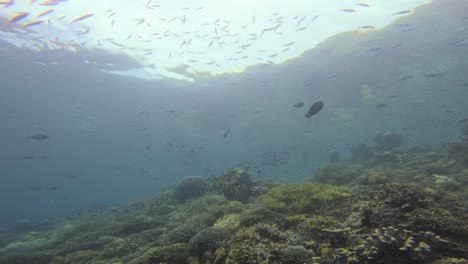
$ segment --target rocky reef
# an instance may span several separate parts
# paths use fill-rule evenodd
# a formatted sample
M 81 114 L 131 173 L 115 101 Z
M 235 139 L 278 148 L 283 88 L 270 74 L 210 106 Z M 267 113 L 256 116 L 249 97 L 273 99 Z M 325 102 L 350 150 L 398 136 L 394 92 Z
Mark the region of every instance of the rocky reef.
M 115 263 L 144 264 L 161 263 L 186 264 L 285 263 L 349 264 L 412 263 L 446 264 L 453 263 L 468 263 L 468 128 L 465 128 L 463 138 L 440 149 L 425 147 L 401 148 L 401 136 L 394 133 L 378 134 L 372 146 L 361 145 L 354 149 L 353 158 L 348 160 L 336 160 L 320 169 L 303 183 L 281 183 L 264 180 L 256 182 L 244 169 L 232 168 L 221 175 L 208 180 L 201 177 L 192 177 L 183 180 L 149 200 L 144 200 L 102 212 L 87 212 L 70 220 L 56 220 L 52 223 L 43 223 L 0 232 L 0 263 L 61 263 Z

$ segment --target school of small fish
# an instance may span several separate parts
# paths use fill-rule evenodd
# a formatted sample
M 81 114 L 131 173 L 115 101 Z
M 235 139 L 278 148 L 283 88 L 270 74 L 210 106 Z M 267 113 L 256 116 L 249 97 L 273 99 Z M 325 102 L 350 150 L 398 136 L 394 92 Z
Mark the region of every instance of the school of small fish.
M 254 63 L 267 65 L 278 63 L 285 59 L 279 55 L 295 56 L 294 46 L 304 31 L 319 29 L 316 21 L 321 19 L 320 14 L 315 14 L 289 17 L 279 12 L 272 13 L 266 21 L 255 16 L 247 19 L 244 25 L 235 24 L 229 20 L 221 17 L 212 19 L 207 17 L 205 22 L 198 25 L 191 24 L 192 18 L 203 16 L 206 7 L 201 5 L 195 6 L 182 6 L 180 15 L 172 17 L 164 17 L 164 5 L 150 0 L 134 4 L 141 4 L 142 13 L 133 20 L 134 25 L 130 27 L 132 31 L 123 39 L 112 32 L 122 32 L 124 24 L 132 20 L 128 18 L 123 18 L 118 9 L 110 8 L 102 12 L 94 11 L 71 17 L 61 13 L 59 7 L 67 4 L 74 0 L 29 0 L 29 5 L 36 8 L 43 6 L 43 10 L 39 12 L 33 12 L 29 10 L 15 10 L 17 0 L 0 0 L 0 10 L 7 9 L 10 16 L 6 18 L 10 36 L 22 41 L 21 46 L 37 50 L 65 50 L 78 51 L 84 49 L 100 48 L 104 46 L 110 47 L 115 51 L 136 53 L 141 57 L 155 56 L 175 61 L 175 65 L 182 65 L 188 69 L 195 64 L 216 69 L 222 65 L 244 60 L 250 60 L 254 59 Z M 108 36 L 91 40 L 80 37 L 92 34 L 95 29 L 91 23 L 96 20 L 108 22 Z M 335 11 L 339 13 L 353 13 L 342 15 L 347 16 L 355 15 L 362 11 L 373 10 L 369 3 L 357 2 L 352 6 L 345 6 Z M 65 26 L 73 31 L 73 38 L 65 39 L 58 34 L 54 37 L 43 37 L 41 32 L 49 32 L 56 25 Z M 157 43 L 168 39 L 177 44 L 178 49 L 168 50 L 161 50 L 157 48 Z M 267 35 L 280 44 L 270 50 L 256 49 L 265 43 Z M 283 37 L 284 30 L 295 29 L 297 35 L 295 39 L 289 40 Z M 158 67 L 157 60 L 147 59 L 143 62 L 145 67 L 154 69 Z M 388 16 L 395 16 L 409 14 L 412 10 L 395 10 L 395 12 L 389 12 Z M 209 58 L 220 51 L 225 55 L 224 61 Z M 375 26 L 364 24 L 355 30 L 375 30 Z M 228 45 L 233 54 L 226 52 Z M 6 31 L 0 25 L 0 31 Z

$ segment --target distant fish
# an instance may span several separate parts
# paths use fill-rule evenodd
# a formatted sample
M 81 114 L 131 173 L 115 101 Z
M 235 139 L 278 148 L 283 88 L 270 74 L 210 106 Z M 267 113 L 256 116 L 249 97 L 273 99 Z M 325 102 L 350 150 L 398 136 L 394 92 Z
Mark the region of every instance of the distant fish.
M 448 46 L 452 46 L 463 42 L 463 40 L 459 40 L 446 44 Z
M 407 75 L 402 77 L 397 81 L 403 81 L 411 79 L 415 76 L 413 75 Z
M 40 159 L 45 160 L 50 160 L 54 158 L 51 156 L 45 155 L 39 156 Z
M 385 103 L 379 103 L 381 104 L 376 104 L 376 107 L 383 108 L 383 107 L 387 107 L 388 105 Z
M 229 135 L 230 131 L 230 129 L 229 129 L 226 131 L 225 132 L 223 136 L 225 138 Z
M 306 118 L 307 116 L 307 119 L 321 111 L 324 105 L 324 102 L 322 101 L 317 101 L 310 107 L 308 111 L 305 115 Z
M 466 117 L 456 120 L 457 123 L 468 123 L 468 117 Z
M 357 5 L 365 7 L 370 7 L 370 5 L 366 3 L 359 3 L 355 4 Z
M 300 108 L 304 106 L 304 104 L 301 100 L 300 102 L 298 102 L 292 106 L 295 108 Z
M 43 23 L 45 21 L 39 20 L 37 21 L 33 21 L 28 23 L 23 26 L 25 27 L 29 27 L 38 25 Z
M 44 140 L 48 139 L 48 135 L 44 134 L 36 134 L 26 137 L 29 139 L 40 140 Z
M 59 189 L 58 188 L 57 186 L 46 186 L 45 189 L 51 190 L 55 191 Z
M 14 15 L 8 19 L 8 23 L 14 23 L 25 18 L 30 14 L 26 12 L 18 12 L 18 13 Z
M 375 29 L 375 27 L 370 25 L 366 25 L 368 26 L 362 26 L 358 28 L 360 29 Z
M 145 148 L 146 151 L 151 152 L 152 144 L 148 144 Z
M 55 11 L 52 9 L 48 9 L 44 11 L 43 11 L 36 15 L 38 16 L 35 17 L 41 17 L 51 13 Z
M 438 77 L 443 75 L 440 73 L 434 73 L 432 74 L 425 74 L 424 77 Z
M 464 83 L 464 87 L 468 87 L 468 83 Z
M 73 23 L 81 21 L 90 17 L 94 16 L 94 14 L 88 13 L 90 14 L 85 14 L 76 18 L 72 19 L 70 23 L 73 24 Z
M 340 9 L 340 11 L 347 12 L 356 12 L 356 10 L 352 9 Z
M 165 112 L 171 113 L 175 113 L 176 111 L 177 110 L 170 109 Z
M 33 160 L 34 158 L 34 156 L 26 155 L 28 156 L 23 156 L 23 160 Z
M 410 10 L 405 10 L 398 12 L 392 14 L 395 15 L 400 15 L 407 14 L 413 11 Z
M 64 178 L 69 179 L 71 179 L 72 180 L 77 178 L 77 176 L 73 175 L 66 175 L 68 176 L 64 176 Z

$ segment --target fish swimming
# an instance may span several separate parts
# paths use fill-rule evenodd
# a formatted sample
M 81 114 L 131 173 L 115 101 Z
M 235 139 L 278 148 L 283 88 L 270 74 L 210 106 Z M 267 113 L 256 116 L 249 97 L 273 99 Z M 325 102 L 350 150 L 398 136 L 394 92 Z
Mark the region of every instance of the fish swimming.
M 376 107 L 383 108 L 383 107 L 387 107 L 388 105 L 385 103 L 379 103 L 381 104 L 376 104 Z
M 310 107 L 308 111 L 304 116 L 308 119 L 312 116 L 316 114 L 321 111 L 324 105 L 324 102 L 322 101 L 317 101 Z
M 405 10 L 398 12 L 392 14 L 395 15 L 399 15 L 406 14 L 412 12 L 411 10 Z
M 300 102 L 298 102 L 292 106 L 295 108 L 300 108 L 304 106 L 304 104 L 301 100 Z
M 466 117 L 456 120 L 457 123 L 468 123 L 468 117 Z
M 18 21 L 23 19 L 29 15 L 29 13 L 25 12 L 18 12 L 18 13 L 9 18 L 8 21 L 9 24 L 14 23 Z
M 40 140 L 44 140 L 48 139 L 48 135 L 42 134 L 35 134 L 30 136 L 29 136 L 26 138 L 31 139 Z
M 225 138 L 229 135 L 230 131 L 230 129 L 228 129 L 224 134 L 224 138 Z
M 414 77 L 413 75 L 408 75 L 404 76 L 397 81 L 403 81 L 408 80 Z

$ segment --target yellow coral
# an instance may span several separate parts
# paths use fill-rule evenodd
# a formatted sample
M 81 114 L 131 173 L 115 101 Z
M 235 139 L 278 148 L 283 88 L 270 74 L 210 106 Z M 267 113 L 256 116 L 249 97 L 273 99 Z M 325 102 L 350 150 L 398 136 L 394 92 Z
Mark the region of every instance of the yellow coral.
M 350 195 L 345 188 L 330 185 L 326 185 L 310 182 L 304 182 L 306 183 L 291 184 L 283 185 L 272 189 L 267 193 L 257 198 L 256 202 L 267 205 L 274 209 L 281 211 L 288 211 L 296 213 L 303 213 L 312 212 L 318 210 L 324 210 L 344 199 L 350 197 Z

